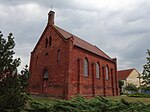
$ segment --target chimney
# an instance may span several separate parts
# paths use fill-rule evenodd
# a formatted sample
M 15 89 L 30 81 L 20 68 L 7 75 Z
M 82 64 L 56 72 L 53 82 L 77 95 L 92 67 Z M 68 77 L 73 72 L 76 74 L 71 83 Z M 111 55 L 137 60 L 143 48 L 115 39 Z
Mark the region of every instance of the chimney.
M 50 11 L 48 14 L 48 23 L 49 25 L 54 24 L 54 18 L 55 12 L 54 11 Z

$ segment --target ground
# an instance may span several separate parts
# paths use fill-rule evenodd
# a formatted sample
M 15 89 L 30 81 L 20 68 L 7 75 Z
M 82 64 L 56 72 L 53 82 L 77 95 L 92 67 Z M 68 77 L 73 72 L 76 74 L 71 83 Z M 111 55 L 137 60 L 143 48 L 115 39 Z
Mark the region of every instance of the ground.
M 129 97 L 125 95 L 120 95 L 122 96 L 114 96 L 116 97 L 112 96 L 106 97 L 107 99 L 116 100 L 120 100 L 122 98 L 129 102 L 133 102 L 138 101 L 142 102 L 146 104 L 150 104 L 150 98 L 141 98 L 133 97 Z

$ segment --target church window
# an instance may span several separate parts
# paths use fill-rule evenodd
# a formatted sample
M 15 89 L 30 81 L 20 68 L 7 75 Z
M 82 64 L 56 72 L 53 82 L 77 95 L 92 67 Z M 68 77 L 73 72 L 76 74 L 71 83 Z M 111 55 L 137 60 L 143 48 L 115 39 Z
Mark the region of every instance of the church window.
M 57 56 L 57 61 L 59 64 L 60 58 L 60 49 L 58 49 Z
M 48 79 L 49 75 L 47 70 L 45 70 L 43 77 L 44 79 Z
M 48 44 L 48 39 L 46 37 L 45 44 L 45 48 L 47 48 Z
M 109 78 L 109 70 L 107 65 L 106 67 L 106 80 L 110 79 Z
M 49 45 L 50 47 L 52 43 L 52 39 L 50 35 L 49 40 Z
M 88 76 L 88 61 L 86 57 L 84 60 L 84 76 Z
M 98 61 L 96 64 L 96 78 L 100 78 L 100 69 Z

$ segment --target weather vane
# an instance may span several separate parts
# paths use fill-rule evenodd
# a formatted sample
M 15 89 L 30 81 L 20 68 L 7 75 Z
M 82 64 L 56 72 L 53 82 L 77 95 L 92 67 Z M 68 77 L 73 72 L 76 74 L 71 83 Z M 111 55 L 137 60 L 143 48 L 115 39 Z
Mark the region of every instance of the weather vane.
M 53 9 L 53 5 L 51 5 L 51 11 Z
M 54 7 L 52 0 L 50 0 L 50 1 L 52 5 L 51 6 L 51 10 L 53 10 L 53 5 Z

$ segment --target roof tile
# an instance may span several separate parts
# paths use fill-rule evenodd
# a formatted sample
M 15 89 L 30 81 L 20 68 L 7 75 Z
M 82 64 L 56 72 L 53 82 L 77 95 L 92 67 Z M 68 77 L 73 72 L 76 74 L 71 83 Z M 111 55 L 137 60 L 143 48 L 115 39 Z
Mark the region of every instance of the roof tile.
M 97 47 L 85 41 L 70 33 L 60 28 L 55 25 L 54 26 L 57 30 L 58 31 L 62 34 L 65 39 L 68 39 L 73 36 L 74 40 L 73 42 L 74 44 L 75 45 L 79 47 L 89 51 L 100 56 L 110 60 L 112 60 L 110 57 Z
M 122 70 L 118 71 L 118 80 L 123 80 L 127 79 L 127 78 L 134 69 L 129 69 L 125 70 Z

